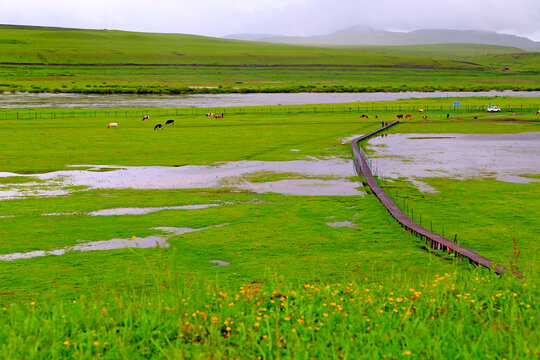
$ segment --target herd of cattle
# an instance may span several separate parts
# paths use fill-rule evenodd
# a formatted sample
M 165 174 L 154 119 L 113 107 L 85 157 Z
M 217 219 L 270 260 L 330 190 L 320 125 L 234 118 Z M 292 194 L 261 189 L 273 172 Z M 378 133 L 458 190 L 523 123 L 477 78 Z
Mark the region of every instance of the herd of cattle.
M 163 129 L 165 125 L 173 125 L 175 124 L 174 120 L 170 119 L 165 122 L 165 124 L 160 123 L 159 123 L 154 126 L 154 130 L 159 129 Z M 205 117 L 223 118 L 224 114 L 207 113 Z M 118 128 L 118 123 L 116 122 L 112 122 L 108 124 L 107 128 Z M 143 115 L 142 121 L 148 120 L 150 117 L 149 115 L 145 115 L 144 117 Z
M 175 124 L 174 120 L 170 119 L 163 124 L 159 123 L 154 126 L 154 130 L 159 129 L 163 129 L 164 125 L 173 125 Z M 118 123 L 114 122 L 112 122 L 108 124 L 107 128 L 118 128 Z M 147 120 L 151 117 L 147 116 L 149 115 L 145 115 L 142 119 L 142 121 Z
M 154 126 L 154 130 L 159 129 L 163 129 L 165 125 L 174 125 L 174 120 L 170 119 L 163 124 L 159 123 Z M 225 114 L 207 113 L 205 117 L 223 118 Z M 397 114 L 395 119 L 412 118 L 412 114 Z M 107 128 L 118 128 L 118 123 L 112 122 L 108 124 Z M 141 121 L 147 120 L 150 118 L 148 115 L 144 115 Z M 362 114 L 359 118 L 369 118 L 368 114 Z M 419 114 L 425 111 L 422 109 L 418 109 Z M 423 119 L 425 120 L 427 119 L 427 115 L 422 115 Z M 540 110 L 536 111 L 536 115 L 540 115 Z M 449 119 L 449 114 L 447 114 L 446 118 Z M 379 118 L 376 114 L 374 118 Z M 477 119 L 476 115 L 473 119 Z M 512 115 L 516 115 L 513 112 Z

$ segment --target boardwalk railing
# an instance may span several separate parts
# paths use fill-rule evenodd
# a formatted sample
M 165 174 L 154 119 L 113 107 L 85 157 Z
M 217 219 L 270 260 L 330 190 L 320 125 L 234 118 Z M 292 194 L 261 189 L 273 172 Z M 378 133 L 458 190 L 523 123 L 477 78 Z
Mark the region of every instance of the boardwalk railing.
M 367 184 L 391 215 L 399 222 L 401 226 L 407 229 L 416 236 L 419 236 L 428 245 L 433 249 L 444 251 L 462 259 L 468 259 L 470 263 L 477 264 L 488 268 L 496 272 L 497 274 L 506 273 L 507 270 L 502 266 L 485 257 L 480 255 L 475 252 L 426 229 L 413 221 L 404 214 L 380 186 L 376 181 L 368 164 L 367 156 L 363 155 L 358 143 L 369 138 L 399 123 L 399 121 L 395 121 L 380 128 L 353 140 L 351 144 L 353 152 L 355 168 L 358 175 L 365 177 Z

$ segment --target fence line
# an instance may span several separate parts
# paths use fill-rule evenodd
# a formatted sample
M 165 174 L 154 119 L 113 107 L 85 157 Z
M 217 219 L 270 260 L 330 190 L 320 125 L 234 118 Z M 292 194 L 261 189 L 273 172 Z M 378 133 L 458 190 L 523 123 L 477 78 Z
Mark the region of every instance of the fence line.
M 457 107 L 451 106 L 434 105 L 416 106 L 387 105 L 381 106 L 326 106 L 322 105 L 314 106 L 288 106 L 249 107 L 203 108 L 136 109 L 124 109 L 120 110 L 104 109 L 87 109 L 75 110 L 71 109 L 48 111 L 25 110 L 13 111 L 4 110 L 0 115 L 0 120 L 15 120 L 81 118 L 142 118 L 145 114 L 154 117 L 202 116 L 207 113 L 240 114 L 267 114 L 278 115 L 320 113 L 359 113 L 388 112 L 400 112 L 415 113 L 422 109 L 424 113 L 445 111 L 454 114 L 478 112 L 487 110 L 487 105 L 465 105 Z M 540 109 L 540 104 L 521 104 L 517 105 L 501 105 L 501 111 L 535 112 Z
M 412 220 L 404 214 L 379 185 L 373 175 L 366 156 L 363 156 L 359 144 L 359 142 L 367 139 L 399 123 L 399 121 L 395 121 L 358 138 L 354 139 L 351 143 L 356 171 L 359 176 L 363 175 L 367 183 L 371 190 L 378 198 L 395 220 L 399 222 L 401 226 L 411 231 L 414 235 L 419 237 L 424 240 L 426 245 L 429 245 L 432 249 L 444 251 L 462 259 L 468 259 L 470 263 L 477 264 L 488 268 L 499 274 L 508 272 L 505 268 L 489 259 L 480 255 L 475 252 L 426 229 Z M 519 278 L 519 274 L 513 274 Z

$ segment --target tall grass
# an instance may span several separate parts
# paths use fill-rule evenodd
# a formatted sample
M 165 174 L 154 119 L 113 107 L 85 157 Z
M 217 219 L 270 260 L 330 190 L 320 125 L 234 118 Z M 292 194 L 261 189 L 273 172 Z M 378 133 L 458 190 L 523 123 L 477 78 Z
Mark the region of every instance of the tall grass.
M 537 319 L 538 288 L 536 282 L 519 281 L 512 277 L 500 277 L 478 270 L 440 274 L 433 278 L 409 279 L 404 275 L 396 275 L 380 283 L 369 283 L 361 278 L 339 283 L 296 283 L 274 276 L 262 281 L 254 281 L 240 286 L 199 279 L 178 278 L 175 274 L 149 269 L 152 286 L 132 288 L 129 283 L 118 289 L 105 289 L 68 299 L 61 294 L 38 300 L 26 300 L 2 305 L 0 309 L 0 334 L 5 341 L 0 344 L 0 357 L 5 358 L 193 358 L 250 358 L 391 359 L 414 358 L 443 359 L 500 359 L 537 358 L 540 353 Z

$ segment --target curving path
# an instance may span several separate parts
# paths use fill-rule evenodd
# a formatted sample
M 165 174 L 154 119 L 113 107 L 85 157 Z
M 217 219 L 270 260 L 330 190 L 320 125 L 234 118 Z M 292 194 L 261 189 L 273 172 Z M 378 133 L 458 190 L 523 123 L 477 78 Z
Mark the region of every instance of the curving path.
M 409 230 L 414 234 L 424 240 L 433 249 L 444 251 L 462 259 L 468 259 L 470 263 L 481 265 L 494 271 L 499 274 L 508 272 L 505 268 L 489 259 L 480 255 L 473 251 L 449 240 L 433 232 L 426 229 L 413 221 L 405 215 L 379 185 L 376 181 L 369 167 L 366 159 L 362 154 L 359 147 L 359 142 L 377 134 L 399 123 L 399 121 L 395 121 L 351 141 L 356 172 L 359 176 L 363 175 L 369 187 L 393 217 L 399 222 L 401 226 Z M 513 275 L 520 277 L 517 273 Z

